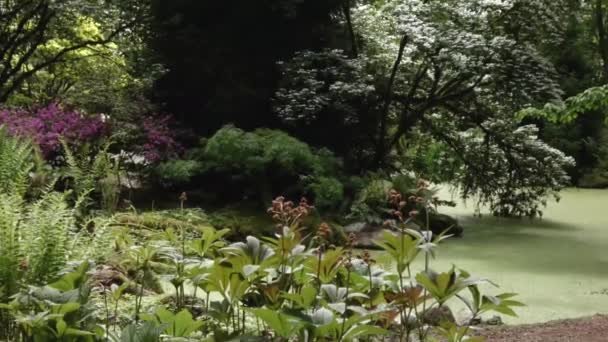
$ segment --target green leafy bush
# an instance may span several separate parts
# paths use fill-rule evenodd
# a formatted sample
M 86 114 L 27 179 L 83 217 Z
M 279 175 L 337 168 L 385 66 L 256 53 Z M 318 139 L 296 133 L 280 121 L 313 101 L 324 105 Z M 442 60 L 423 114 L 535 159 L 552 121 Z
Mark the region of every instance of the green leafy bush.
M 281 131 L 265 129 L 261 129 L 251 132 L 246 132 L 232 126 L 226 126 L 214 134 L 206 143 L 203 154 L 204 168 L 232 172 L 237 172 L 245 175 L 256 176 L 265 172 L 292 175 L 318 173 L 324 173 L 323 166 L 321 159 L 307 144 L 296 139 Z M 325 151 L 322 158 L 326 162 L 328 157 Z
M 364 180 L 360 189 L 356 195 L 355 200 L 351 206 L 350 211 L 347 217 L 349 220 L 362 221 L 370 223 L 379 224 L 383 221 L 384 210 L 386 206 L 387 195 L 390 190 L 394 188 L 393 182 L 389 178 L 381 175 L 369 174 Z
M 342 198 L 339 181 L 342 168 L 341 162 L 327 149 L 315 150 L 307 144 L 279 130 L 259 129 L 251 132 L 247 132 L 233 126 L 224 126 L 211 137 L 201 142 L 201 147 L 187 152 L 183 160 L 173 160 L 160 165 L 156 170 L 161 179 L 167 183 L 186 184 L 195 177 L 200 176 L 207 188 L 241 199 L 245 197 L 253 197 L 268 203 L 278 193 L 288 193 L 295 196 L 301 196 L 310 190 L 313 194 L 322 196 L 317 203 L 326 208 L 337 208 Z M 326 193 L 322 194 L 320 182 L 330 186 Z
M 320 177 L 314 179 L 308 187 L 313 194 L 316 207 L 320 209 L 335 209 L 343 201 L 344 195 L 344 186 L 338 179 L 329 177 Z
M 237 128 L 230 126 L 226 126 L 214 134 L 206 143 L 203 149 L 204 167 L 206 170 L 213 169 L 224 171 L 233 171 L 238 170 L 244 174 L 251 175 L 256 174 L 262 171 L 264 163 L 264 148 L 258 136 L 250 132 L 245 132 Z
M 176 159 L 161 163 L 156 167 L 155 172 L 163 184 L 171 186 L 185 184 L 191 181 L 193 177 L 200 173 L 201 164 L 199 161 L 191 160 L 184 160 Z
M 92 315 L 95 309 L 91 300 L 91 289 L 88 282 L 89 263 L 85 262 L 77 266 L 75 270 L 69 270 L 57 281 L 44 286 L 33 286 L 16 294 L 11 302 L 2 306 L 15 321 L 18 333 L 10 334 L 11 340 L 48 342 L 57 341 L 75 342 L 80 341 L 94 341 L 104 335 L 104 331 L 98 323 L 94 320 Z M 2 327 L 0 331 L 0 338 L 2 335 Z

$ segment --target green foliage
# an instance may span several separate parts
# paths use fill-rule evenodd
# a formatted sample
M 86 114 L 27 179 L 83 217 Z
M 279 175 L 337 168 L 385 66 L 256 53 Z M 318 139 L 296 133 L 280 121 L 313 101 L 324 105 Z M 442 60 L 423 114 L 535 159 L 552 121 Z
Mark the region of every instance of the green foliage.
M 24 196 L 29 186 L 29 174 L 32 170 L 34 166 L 34 151 L 32 146 L 28 141 L 10 136 L 4 127 L 0 127 L 0 188 L 3 193 L 11 193 L 20 196 Z
M 323 172 L 322 165 L 318 157 L 308 145 L 280 131 L 262 129 L 251 132 L 246 132 L 231 126 L 226 126 L 218 131 L 207 142 L 204 148 L 204 156 L 205 168 L 230 172 L 237 172 L 250 176 L 256 176 L 268 171 L 273 171 L 289 175 Z
M 28 283 L 41 285 L 52 279 L 64 266 L 71 251 L 70 244 L 74 238 L 75 228 L 74 210 L 66 204 L 65 194 L 50 192 L 24 209 L 26 211 L 20 225 L 23 229 L 20 235 L 25 243 L 21 243 L 27 266 L 27 271 L 24 278 Z
M 276 199 L 269 211 L 282 228 L 275 238 L 259 239 L 250 235 L 245 241 L 224 245 L 221 238 L 228 232 L 206 228 L 204 234 L 184 248 L 180 247 L 180 235 L 165 234 L 166 238 L 155 245 L 137 246 L 131 259 L 150 264 L 183 262 L 185 281 L 208 295 L 207 311 L 202 313 L 204 320 L 196 321 L 185 311 L 175 313 L 159 308 L 152 314 L 140 315 L 144 320 L 156 322 L 169 335 L 190 338 L 205 331 L 213 331 L 214 336 L 246 337 L 256 333 L 256 328 L 249 323 L 254 319 L 264 325 L 274 336 L 283 340 L 308 338 L 313 340 L 352 341 L 372 340 L 369 336 L 388 335 L 410 341 L 414 335 L 425 341 L 429 331 L 421 328 L 423 314 L 435 305 L 444 305 L 451 298 L 461 298 L 475 317 L 491 310 L 513 316 L 513 308 L 522 304 L 512 299 L 512 294 L 501 294 L 497 296 L 481 295 L 478 285 L 488 281 L 473 277 L 464 271 L 454 269 L 441 273 L 431 271 L 430 262 L 436 248 L 447 236 L 406 228 L 408 220 L 402 220 L 397 214 L 392 233 L 388 231 L 378 244 L 397 265 L 395 273 L 376 269 L 368 255 L 355 258 L 351 247 L 330 247 L 326 238 L 328 234 L 320 230 L 311 241 L 301 234 L 304 220 L 306 204 L 294 207 L 283 199 Z M 468 327 L 438 328 L 438 333 L 451 335 L 452 341 L 467 341 Z M 393 321 L 398 315 L 413 314 L 412 319 L 421 321 L 411 325 L 398 325 Z M 425 259 L 425 270 L 416 274 L 412 273 L 413 264 L 422 254 Z M 171 280 L 182 272 L 171 266 L 164 269 Z M 432 206 L 433 200 L 424 198 L 422 206 Z M 209 293 L 219 294 L 220 298 L 211 300 Z M 168 260 L 160 255 L 173 255 Z M 391 200 L 398 193 L 390 192 Z
M 70 186 L 74 191 L 77 203 L 82 204 L 85 209 L 94 203 L 90 195 L 95 195 L 101 198 L 99 202 L 104 210 L 111 212 L 115 211 L 118 205 L 121 185 L 120 178 L 121 169 L 119 160 L 111 155 L 108 151 L 111 144 L 109 142 L 103 145 L 101 149 L 95 150 L 92 146 L 88 145 L 82 146 L 78 153 L 74 153 L 66 143 L 62 140 L 62 144 L 66 162 L 65 175 L 69 182 Z
M 26 285 L 42 285 L 57 278 L 60 272 L 72 256 L 85 257 L 90 256 L 87 244 L 96 242 L 96 238 L 77 233 L 76 218 L 76 210 L 68 205 L 69 191 L 63 193 L 52 191 L 54 182 L 38 184 L 38 189 L 33 198 L 25 198 L 26 191 L 32 187 L 29 172 L 36 161 L 30 146 L 22 141 L 9 137 L 2 137 L 0 144 L 0 156 L 3 160 L 2 167 L 5 172 L 0 177 L 0 182 L 6 187 L 0 197 L 0 301 L 6 302 Z M 22 318 L 33 330 L 35 326 L 44 325 L 57 318 L 54 313 L 41 310 L 37 315 Z M 58 322 L 54 336 L 74 333 L 70 328 Z M 0 315 L 0 325 L 11 326 L 11 322 L 6 315 Z M 0 335 L 10 335 L 10 332 L 0 331 Z M 31 181 L 35 181 L 38 176 L 34 174 Z M 10 152 L 4 148 L 11 148 Z
M 144 3 L 136 1 L 128 3 L 96 2 L 75 0 L 55 1 L 42 0 L 33 2 L 7 3 L 3 8 L 2 31 L 6 33 L 0 38 L 0 43 L 6 50 L 0 57 L 5 71 L 0 78 L 0 102 L 26 103 L 32 101 L 57 100 L 63 96 L 69 96 L 72 89 L 77 94 L 89 99 L 102 94 L 92 94 L 87 91 L 101 90 L 112 93 L 113 86 L 102 87 L 92 82 L 96 89 L 86 89 L 86 81 L 91 79 L 102 80 L 102 76 L 119 76 L 115 79 L 106 80 L 106 84 L 119 84 L 126 81 L 126 72 L 119 72 L 124 57 L 117 53 L 112 42 L 124 35 L 134 37 L 135 26 L 142 21 L 147 8 Z
M 15 293 L 22 281 L 40 285 L 54 278 L 65 265 L 70 254 L 69 242 L 74 238 L 74 230 L 75 226 L 73 209 L 68 207 L 65 200 L 65 194 L 50 192 L 32 204 L 26 204 L 18 197 L 4 194 L 0 195 L 0 209 L 2 213 L 0 220 L 0 274 L 0 285 L 3 289 L 2 294 L 4 300 Z
M 547 126 L 543 132 L 543 138 L 564 151 L 574 156 L 577 162 L 577 169 L 571 171 L 580 186 L 585 187 L 605 187 L 608 183 L 605 173 L 605 161 L 607 155 L 603 146 L 606 145 L 606 128 L 602 128 L 602 122 L 608 126 L 608 86 L 598 86 L 589 88 L 559 103 L 549 103 L 541 108 L 527 108 L 517 113 L 520 120 L 540 120 L 545 121 Z
M 194 160 L 171 160 L 162 163 L 156 167 L 155 172 L 158 176 L 163 184 L 173 186 L 186 184 L 192 180 L 192 178 L 200 173 L 201 163 Z
M 84 262 L 73 270 L 67 273 L 60 279 L 54 283 L 40 287 L 31 286 L 27 289 L 17 294 L 9 304 L 3 304 L 2 309 L 7 310 L 19 327 L 23 340 L 28 340 L 45 342 L 58 341 L 74 342 L 79 341 L 94 341 L 97 334 L 103 330 L 90 318 L 93 310 L 90 300 L 91 291 L 87 282 L 87 273 L 89 269 L 89 264 Z
M 133 324 L 129 325 L 123 329 L 119 340 L 117 341 L 124 342 L 156 342 L 160 341 L 160 337 L 162 332 L 162 327 L 157 326 L 154 322 L 147 322 L 146 324 L 140 325 Z
M 5 308 L 3 335 L 12 336 L 19 333 L 42 340 L 92 341 L 108 338 L 118 341 L 158 341 L 160 336 L 187 341 L 210 337 L 242 338 L 263 333 L 253 322 L 260 322 L 275 338 L 320 341 L 372 341 L 378 336 L 386 336 L 412 342 L 413 335 L 425 341 L 429 330 L 421 328 L 425 312 L 454 298 L 462 299 L 474 317 L 492 311 L 514 316 L 513 308 L 522 305 L 507 294 L 493 296 L 481 294 L 479 284 L 486 282 L 454 268 L 444 273 L 434 273 L 429 266 L 438 246 L 448 236 L 432 234 L 429 230 L 411 230 L 403 214 L 411 207 L 402 205 L 401 194 L 391 191 L 385 198 L 386 206 L 395 206 L 390 229 L 377 244 L 397 266 L 393 271 L 378 269 L 368 253 L 356 257 L 349 238 L 345 247 L 334 247 L 329 240 L 333 230 L 326 223 L 310 235 L 303 229 L 312 208 L 304 201 L 296 205 L 279 197 L 268 210 L 280 232 L 272 238 L 247 237 L 243 242 L 228 243 L 225 238 L 231 232 L 227 229 L 217 230 L 208 225 L 206 216 L 197 211 L 182 209 L 165 213 L 118 214 L 109 219 L 97 218 L 92 221 L 99 239 L 78 237 L 76 241 L 98 249 L 105 243 L 114 247 L 115 257 L 131 279 L 119 285 L 103 279 L 97 285 L 101 305 L 94 306 L 89 298 L 88 263 L 58 277 L 59 265 L 65 265 L 69 255 L 108 261 L 114 258 L 72 250 L 67 241 L 75 236 L 66 226 L 73 226 L 74 214 L 67 206 L 62 195 L 52 192 L 30 206 L 5 195 L 0 196 L 2 252 L 8 255 L 0 258 L 1 279 L 5 293 Z M 173 285 L 176 292 L 169 305 L 147 307 L 150 280 L 160 278 Z M 468 327 L 444 327 L 437 332 L 450 335 L 453 341 L 466 341 Z M 428 210 L 436 201 L 425 195 L 416 200 L 417 205 Z M 119 308 L 128 300 L 132 319 L 119 318 Z M 423 272 L 413 273 L 413 265 L 422 255 L 425 259 Z M 406 315 L 418 323 L 401 326 L 395 318 Z M 42 285 L 54 280 L 48 286 L 30 287 L 21 294 L 19 288 L 25 283 Z M 201 291 L 205 299 L 202 305 L 197 304 L 197 291 Z M 33 242 L 23 244 L 19 239 L 5 240 L 16 235 Z M 187 295 L 186 287 L 193 288 L 193 293 Z M 29 230 L 37 226 L 46 232 Z M 109 228 L 114 228 L 115 234 L 108 234 Z M 418 188 L 427 189 L 421 181 Z
M 116 225 L 127 227 L 135 231 L 141 231 L 145 230 L 152 231 L 163 231 L 170 229 L 183 228 L 190 232 L 200 231 L 210 227 L 210 219 L 205 212 L 200 209 L 177 209 L 175 210 L 167 210 L 147 211 L 139 213 L 137 212 L 124 212 L 114 215 L 113 220 Z
M 340 161 L 327 149 L 315 150 L 307 144 L 279 130 L 259 129 L 251 132 L 247 132 L 233 126 L 225 126 L 208 139 L 201 143 L 201 148 L 191 150 L 186 155 L 184 160 L 173 160 L 160 165 L 157 170 L 161 180 L 171 184 L 184 184 L 199 175 L 207 187 L 237 199 L 250 196 L 267 204 L 276 193 L 288 193 L 299 196 L 310 194 L 316 198 L 315 202 L 323 209 L 335 209 L 339 207 L 343 198 L 344 190 L 340 180 L 342 169 Z
M 164 327 L 164 333 L 170 336 L 177 337 L 185 337 L 189 336 L 198 330 L 203 326 L 204 322 L 200 321 L 195 321 L 192 317 L 191 313 L 186 310 L 181 311 L 176 314 L 174 314 L 164 308 L 160 308 L 152 315 L 142 315 L 142 320 L 147 321 L 154 322 L 157 326 Z
M 241 172 L 245 174 L 256 174 L 262 168 L 263 162 L 263 148 L 259 139 L 255 134 L 246 132 L 231 126 L 227 126 L 215 133 L 206 143 L 204 150 L 204 158 L 208 160 L 205 166 L 207 168 L 217 168 L 225 170 L 242 170 Z
M 572 122 L 580 116 L 585 114 L 597 112 L 604 113 L 608 112 L 608 86 L 601 86 L 597 87 L 592 87 L 585 90 L 581 93 L 568 98 L 562 103 L 548 103 L 542 109 L 534 108 L 526 108 L 518 113 L 518 118 L 523 119 L 527 117 L 544 119 L 556 123 L 568 123 Z M 608 125 L 608 117 L 605 117 L 606 123 Z
M 387 195 L 392 188 L 402 193 L 407 194 L 411 193 L 416 186 L 416 182 L 414 178 L 407 174 L 397 174 L 390 176 L 383 175 L 382 173 L 369 173 L 363 180 L 356 194 L 355 200 L 350 208 L 349 219 L 377 224 L 381 224 L 386 214 Z
M 334 209 L 341 204 L 344 198 L 344 186 L 338 179 L 327 177 L 315 178 L 308 188 L 313 193 L 315 206 L 320 209 Z

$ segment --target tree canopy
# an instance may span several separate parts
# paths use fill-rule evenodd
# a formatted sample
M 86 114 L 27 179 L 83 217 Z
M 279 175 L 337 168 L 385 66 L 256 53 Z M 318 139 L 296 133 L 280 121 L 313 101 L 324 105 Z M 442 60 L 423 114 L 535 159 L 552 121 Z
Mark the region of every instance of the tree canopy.
M 429 180 L 457 185 L 463 198 L 474 198 L 503 215 L 537 215 L 549 196 L 590 174 L 599 175 L 607 157 L 608 128 L 600 123 L 607 118 L 606 66 L 608 62 L 606 30 L 608 7 L 605 1 L 541 0 L 284 0 L 203 2 L 192 0 L 163 1 L 49 0 L 0 1 L 0 101 L 4 107 L 27 107 L 28 114 L 56 104 L 85 115 L 102 113 L 111 118 L 122 146 L 137 154 L 145 153 L 144 160 L 167 173 L 175 172 L 182 183 L 200 170 L 198 157 L 188 160 L 200 146 L 199 139 L 232 130 L 243 130 L 239 137 L 247 137 L 263 128 L 281 131 L 315 151 L 329 150 L 339 161 L 340 175 L 323 174 L 353 196 L 362 186 L 349 177 L 411 173 Z M 136 148 L 133 142 L 146 140 L 145 144 Z M 230 152 L 219 150 L 217 157 Z M 23 113 L 12 109 L 4 113 Z

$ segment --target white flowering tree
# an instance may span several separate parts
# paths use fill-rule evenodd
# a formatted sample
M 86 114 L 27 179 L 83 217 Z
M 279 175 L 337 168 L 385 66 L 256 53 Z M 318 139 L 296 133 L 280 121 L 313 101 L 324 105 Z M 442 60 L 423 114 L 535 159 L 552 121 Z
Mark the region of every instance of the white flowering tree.
M 559 37 L 561 1 L 535 0 L 387 0 L 361 3 L 352 8 L 351 17 L 358 45 L 356 56 L 341 51 L 301 52 L 283 65 L 284 81 L 276 96 L 276 110 L 284 121 L 319 132 L 326 139 L 336 139 L 339 152 L 367 167 L 387 167 L 390 163 L 390 157 L 413 129 L 423 132 L 449 148 L 461 160 L 462 166 L 453 176 L 452 181 L 462 186 L 464 197 L 474 196 L 501 215 L 538 215 L 547 195 L 554 194 L 569 181 L 563 169 L 572 163 L 571 159 L 537 139 L 535 128 L 531 126 L 517 127 L 515 113 L 523 108 L 560 100 L 561 94 L 552 66 L 537 51 L 539 31 L 545 38 Z

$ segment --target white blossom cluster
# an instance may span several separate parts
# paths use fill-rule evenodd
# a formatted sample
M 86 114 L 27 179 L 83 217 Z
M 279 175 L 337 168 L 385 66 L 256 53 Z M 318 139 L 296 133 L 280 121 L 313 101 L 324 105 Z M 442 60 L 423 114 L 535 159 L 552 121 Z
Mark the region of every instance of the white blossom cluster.
M 475 195 L 499 214 L 535 216 L 541 214 L 541 208 L 547 196 L 554 194 L 569 182 L 565 169 L 573 164 L 573 160 L 538 139 L 536 128 L 532 126 L 517 127 L 516 113 L 527 106 L 560 100 L 562 95 L 553 66 L 537 51 L 537 33 L 542 32 L 544 38 L 560 30 L 560 18 L 563 0 L 386 0 L 381 2 L 361 4 L 352 10 L 353 24 L 360 48 L 356 56 L 339 51 L 301 52 L 283 65 L 284 81 L 275 98 L 275 108 L 284 121 L 309 123 L 327 116 L 339 117 L 345 125 L 365 122 L 368 135 L 375 137 L 369 145 L 377 146 L 378 140 L 397 141 L 391 134 L 406 134 L 413 129 L 424 130 L 437 141 L 442 142 L 463 160 L 464 171 L 457 173 L 465 196 Z M 387 118 L 388 136 L 384 137 L 377 121 L 365 121 L 371 118 Z M 391 74 L 396 65 L 396 75 L 391 84 Z
M 286 76 L 284 84 L 275 94 L 275 107 L 280 117 L 287 122 L 309 122 L 314 120 L 328 108 L 344 112 L 343 118 L 346 123 L 354 123 L 358 122 L 357 109 L 370 103 L 374 103 L 377 91 L 374 85 L 374 75 L 365 73 L 365 65 L 367 61 L 363 58 L 355 59 L 350 59 L 340 50 L 327 50 L 320 52 L 304 51 L 299 53 L 288 63 L 283 63 L 283 70 Z
M 367 5 L 360 6 L 354 10 L 355 25 L 363 38 L 369 55 L 384 62 L 386 71 L 394 61 L 399 47 L 400 37 L 408 37 L 400 72 L 410 75 L 422 67 L 427 67 L 427 84 L 438 80 L 433 73 L 437 69 L 441 70 L 439 85 L 459 79 L 464 86 L 479 82 L 478 88 L 490 90 L 487 94 L 520 106 L 535 102 L 543 102 L 558 99 L 561 95 L 552 66 L 538 54 L 530 41 L 523 41 L 502 26 L 507 17 L 512 25 L 519 20 L 529 25 L 527 16 L 534 11 L 556 20 L 557 12 L 551 10 L 557 1 L 530 0 L 523 5 L 519 0 L 424 1 L 418 0 L 396 1 L 385 1 L 382 7 Z M 428 91 L 429 85 L 422 92 Z M 403 87 L 411 86 L 411 82 Z M 520 8 L 528 9 L 521 12 Z
M 494 118 L 466 131 L 457 133 L 447 139 L 457 145 L 462 157 L 466 161 L 463 165 L 464 170 L 460 174 L 461 178 L 458 182 L 462 187 L 464 197 L 475 197 L 483 204 L 488 205 L 497 215 L 540 216 L 548 195 L 558 198 L 558 191 L 569 184 L 570 178 L 565 170 L 575 164 L 574 159 L 538 139 L 538 129 L 535 125 L 515 126 L 511 119 Z M 446 131 L 457 128 L 446 122 L 442 128 Z

